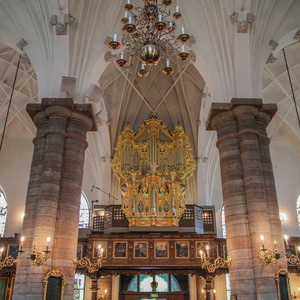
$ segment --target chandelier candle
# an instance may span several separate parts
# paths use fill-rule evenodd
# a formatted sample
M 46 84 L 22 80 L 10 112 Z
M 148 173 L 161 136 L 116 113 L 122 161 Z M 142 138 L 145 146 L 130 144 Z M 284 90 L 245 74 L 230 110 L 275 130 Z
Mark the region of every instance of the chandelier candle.
M 176 32 L 176 21 L 172 21 L 172 16 L 176 20 L 181 19 L 181 15 L 178 4 L 173 15 L 171 15 L 170 5 L 173 1 L 169 1 L 140 0 L 141 4 L 139 7 L 135 7 L 127 0 L 125 6 L 125 15 L 121 20 L 123 27 L 122 41 L 124 41 L 121 52 L 132 58 L 132 64 L 134 64 L 134 60 L 139 59 L 145 66 L 145 72 L 138 71 L 138 75 L 142 77 L 147 76 L 152 66 L 158 65 L 161 60 L 166 65 L 167 58 L 169 61 L 169 69 L 162 68 L 164 74 L 169 75 L 173 74 L 173 68 L 170 68 L 170 64 L 177 64 L 189 58 L 189 54 L 180 55 L 180 49 L 182 44 L 188 41 L 190 37 L 185 31 L 184 26 L 180 27 L 178 32 Z M 122 47 L 117 41 L 115 34 L 108 46 L 115 51 Z M 116 62 L 119 67 L 130 67 L 123 57 L 122 59 L 116 59 Z M 114 57 L 120 57 L 118 53 Z

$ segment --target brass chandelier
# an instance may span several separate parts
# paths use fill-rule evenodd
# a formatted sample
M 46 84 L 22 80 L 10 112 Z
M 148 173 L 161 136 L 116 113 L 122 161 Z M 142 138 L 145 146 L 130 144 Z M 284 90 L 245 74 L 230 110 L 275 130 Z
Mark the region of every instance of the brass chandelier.
M 147 120 L 137 133 L 134 132 L 130 124 L 126 124 L 122 133 L 120 134 L 115 155 L 112 162 L 112 168 L 116 176 L 120 179 L 120 183 L 122 194 L 122 209 L 129 222 L 129 226 L 178 226 L 179 221 L 185 209 L 185 202 L 184 195 L 187 185 L 188 179 L 194 172 L 196 165 L 195 161 L 192 155 L 188 137 L 184 131 L 182 125 L 178 124 L 172 133 L 168 131 L 165 125 L 153 115 Z
M 179 35 L 176 31 L 177 25 L 176 23 L 182 16 L 177 5 L 173 14 L 169 8 L 172 4 L 172 0 L 162 0 L 160 4 L 157 0 L 143 0 L 144 4 L 143 7 L 135 7 L 131 4 L 131 0 L 126 0 L 125 9 L 125 14 L 121 21 L 123 25 L 122 46 L 121 53 L 117 55 L 116 63 L 120 67 L 128 67 L 128 57 L 138 57 L 141 62 L 141 66 L 138 71 L 139 76 L 144 77 L 148 75 L 151 67 L 158 64 L 160 60 L 164 61 L 163 73 L 170 76 L 173 72 L 172 64 L 187 60 L 190 54 L 186 51 L 185 43 L 190 40 L 190 35 L 185 32 L 184 26 L 181 26 Z M 109 43 L 109 48 L 116 50 L 121 48 L 121 44 L 117 38 L 116 32 Z

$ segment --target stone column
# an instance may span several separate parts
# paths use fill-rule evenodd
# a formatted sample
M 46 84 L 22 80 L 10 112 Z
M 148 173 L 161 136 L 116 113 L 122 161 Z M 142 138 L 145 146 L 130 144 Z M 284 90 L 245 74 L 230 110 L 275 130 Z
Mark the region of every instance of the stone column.
M 273 173 L 270 167 L 270 159 L 268 146 L 266 142 L 266 127 L 268 122 L 261 122 L 262 116 L 270 120 L 276 111 L 276 106 L 272 104 L 263 105 L 261 99 L 234 99 L 229 103 L 213 103 L 210 114 L 208 130 L 216 130 L 218 135 L 217 147 L 219 148 L 225 218 L 227 230 L 227 243 L 229 254 L 233 259 L 230 271 L 232 294 L 236 294 L 238 299 L 276 299 L 277 295 L 274 279 L 275 266 L 264 266 L 258 258 L 259 251 L 261 247 L 260 234 L 265 235 L 265 246 L 271 250 L 273 237 L 270 223 L 270 211 L 276 224 L 278 224 L 279 216 L 275 209 L 270 210 L 265 183 L 265 175 L 267 171 Z M 273 192 L 271 204 L 278 209 L 277 200 L 275 202 Z M 266 172 L 261 161 L 268 161 L 268 167 Z M 281 228 L 277 226 L 278 236 L 281 236 Z
M 273 170 L 270 152 L 269 146 L 270 140 L 267 135 L 266 128 L 270 121 L 273 116 L 272 113 L 273 113 L 272 109 L 269 113 L 265 108 L 265 112 L 259 111 L 257 115 L 257 129 L 259 133 L 258 139 L 259 143 L 261 161 L 264 180 L 265 191 L 265 195 L 267 200 L 269 217 L 271 230 L 272 240 L 277 240 L 278 244 L 281 249 L 284 247 L 281 232 L 281 223 L 279 217 L 279 210 Z
M 197 275 L 195 274 L 191 274 L 189 277 L 189 299 L 192 300 L 197 300 Z
M 28 192 L 22 233 L 25 237 L 24 250 L 30 252 L 33 241 L 37 244 L 39 253 L 46 249 L 47 237 L 51 238 L 50 248 L 51 254 L 43 267 L 35 267 L 31 261 L 20 261 L 17 267 L 14 299 L 43 299 L 43 289 L 42 280 L 48 271 L 56 264 L 66 277 L 68 283 L 65 288 L 64 299 L 73 299 L 74 277 L 74 268 L 72 262 L 76 255 L 78 228 L 79 208 L 82 180 L 82 173 L 84 161 L 84 153 L 87 143 L 85 139 L 87 131 L 92 128 L 93 122 L 92 107 L 88 104 L 73 104 L 73 99 L 43 99 L 41 104 L 29 104 L 26 109 L 35 122 L 37 129 L 37 135 L 34 140 L 35 146 Z
M 33 236 L 35 224 L 35 212 L 38 201 L 40 189 L 41 177 L 43 169 L 43 160 L 46 143 L 45 133 L 47 129 L 48 122 L 44 111 L 36 114 L 33 118 L 33 120 L 37 128 L 36 136 L 33 141 L 34 145 L 34 148 L 32 161 L 26 201 L 25 211 L 26 211 L 23 222 L 23 228 L 22 233 L 26 238 L 24 245 L 24 251 L 31 251 L 31 246 L 33 242 Z M 18 262 L 18 272 L 15 284 L 14 285 L 14 289 L 22 295 L 26 295 L 29 291 L 28 290 L 29 286 L 26 284 L 28 275 L 28 270 L 31 266 L 31 262 L 25 260 Z
M 98 278 L 96 277 L 91 277 L 91 300 L 98 300 Z
M 112 275 L 112 282 L 111 295 L 111 299 L 114 300 L 118 300 L 119 298 L 120 279 L 119 275 Z
M 207 300 L 214 300 L 214 295 L 213 291 L 214 287 L 214 279 L 212 275 L 207 275 L 206 278 L 205 283 L 206 299 Z
M 86 135 L 87 131 L 92 127 L 92 119 L 75 110 L 71 114 L 68 120 L 66 131 L 66 137 L 64 145 L 63 165 L 63 169 L 61 173 L 60 191 L 59 198 L 58 213 L 57 218 L 53 254 L 53 264 L 59 266 L 64 270 L 64 274 L 68 282 L 65 288 L 64 299 L 68 296 L 71 300 L 73 297 L 75 268 L 74 270 L 72 261 L 76 256 L 78 237 L 79 212 L 80 208 L 80 200 L 82 189 L 83 170 L 85 149 L 87 148 Z

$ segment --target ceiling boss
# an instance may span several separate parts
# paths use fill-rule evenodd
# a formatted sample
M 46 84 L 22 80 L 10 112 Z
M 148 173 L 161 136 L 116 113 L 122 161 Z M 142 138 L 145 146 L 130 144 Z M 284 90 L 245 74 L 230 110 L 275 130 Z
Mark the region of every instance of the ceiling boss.
M 124 129 L 119 137 L 115 155 L 112 162 L 112 168 L 115 175 L 119 178 L 122 194 L 122 208 L 129 222 L 129 226 L 177 226 L 185 208 L 185 204 L 184 193 L 186 189 L 188 178 L 193 174 L 196 164 L 192 154 L 187 134 L 184 131 L 182 125 L 178 123 L 171 134 L 163 123 L 154 116 L 151 116 L 141 127 L 137 133 L 134 132 L 130 124 L 126 124 Z

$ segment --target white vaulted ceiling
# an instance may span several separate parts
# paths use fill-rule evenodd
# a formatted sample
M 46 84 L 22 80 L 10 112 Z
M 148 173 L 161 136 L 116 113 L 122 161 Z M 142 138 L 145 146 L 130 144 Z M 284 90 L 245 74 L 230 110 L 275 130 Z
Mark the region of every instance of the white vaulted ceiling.
M 274 128 L 270 132 L 271 137 L 274 137 L 282 125 L 286 124 L 300 140 L 300 129 L 296 113 L 295 105 L 293 100 L 291 87 L 288 76 L 286 64 L 284 58 L 283 52 L 280 51 L 274 55 L 276 59 L 275 62 L 266 64 L 263 75 L 263 95 L 265 103 L 276 103 L 278 107 L 278 112 L 275 117 L 275 118 L 279 119 L 279 124 Z M 300 42 L 297 42 L 285 48 L 285 52 L 295 97 L 298 104 L 298 109 L 299 111 L 300 95 Z
M 126 122 L 131 123 L 135 131 L 138 131 L 139 127 L 151 115 L 151 110 L 156 112 L 157 116 L 165 123 L 170 131 L 173 131 L 175 125 L 179 122 L 183 125 L 189 136 L 191 146 L 195 157 L 197 153 L 198 132 L 202 94 L 205 84 L 203 79 L 192 63 L 188 62 L 181 64 L 174 65 L 175 71 L 171 76 L 166 76 L 162 71 L 162 63 L 152 67 L 148 77 L 142 78 L 137 75 L 137 70 L 140 65 L 135 62 L 131 67 L 121 72 L 117 66 L 112 62 L 103 73 L 99 81 L 100 85 L 105 91 L 104 100 L 108 115 L 110 126 L 111 147 L 113 149 L 116 145 L 119 134 Z
M 30 132 L 33 136 L 35 131 L 34 127 L 26 111 L 26 107 L 27 103 L 33 103 L 38 101 L 38 90 L 36 75 L 34 69 L 30 64 L 20 63 L 20 66 L 16 82 L 14 94 L 9 116 L 7 123 L 8 125 L 16 118 L 23 123 L 23 124 Z M 14 79 L 19 58 L 19 53 L 8 46 L 0 43 L 0 109 L 0 133 L 2 133 L 7 111 L 7 106 L 8 106 L 11 93 L 11 89 Z

